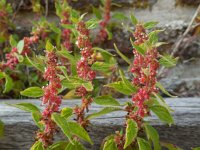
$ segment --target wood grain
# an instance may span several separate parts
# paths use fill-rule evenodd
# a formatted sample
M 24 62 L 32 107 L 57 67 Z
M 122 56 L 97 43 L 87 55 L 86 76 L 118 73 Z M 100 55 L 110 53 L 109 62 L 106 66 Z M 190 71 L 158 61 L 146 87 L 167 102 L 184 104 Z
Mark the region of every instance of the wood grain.
M 166 125 L 161 122 L 153 115 L 147 119 L 159 132 L 162 141 L 169 142 L 173 143 L 178 145 L 184 149 L 190 149 L 191 147 L 195 147 L 200 146 L 200 98 L 169 98 L 165 100 L 171 107 L 174 111 L 173 115 L 175 120 L 175 124 L 170 127 Z M 34 141 L 34 132 L 37 131 L 37 128 L 32 121 L 31 114 L 23 111 L 16 108 L 5 105 L 3 102 L 15 103 L 24 102 L 28 102 L 33 103 L 40 107 L 40 100 L 1 100 L 0 107 L 0 119 L 4 122 L 5 126 L 5 136 L 0 139 L 0 150 L 28 150 Z M 85 144 L 88 149 L 94 150 L 98 150 L 101 142 L 106 136 L 121 128 L 123 124 L 124 120 L 123 118 L 125 114 L 121 111 L 117 111 L 100 117 L 91 121 L 92 124 L 89 128 L 89 132 L 91 137 L 95 144 L 92 146 Z M 67 106 L 72 107 L 80 103 L 80 100 L 71 100 L 73 101 L 63 100 L 63 107 Z M 92 113 L 100 110 L 103 107 L 93 104 L 90 113 Z M 65 139 L 62 133 L 58 133 L 55 139 Z M 128 100 L 124 99 L 118 99 L 122 103 Z

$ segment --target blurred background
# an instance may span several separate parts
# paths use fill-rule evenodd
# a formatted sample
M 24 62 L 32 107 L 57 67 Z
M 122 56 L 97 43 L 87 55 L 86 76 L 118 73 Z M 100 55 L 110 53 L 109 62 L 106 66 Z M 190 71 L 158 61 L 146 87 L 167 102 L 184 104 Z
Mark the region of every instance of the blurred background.
M 131 23 L 127 20 L 123 20 L 123 18 L 128 17 L 133 13 L 140 20 L 145 21 L 159 21 L 157 28 L 165 30 L 159 34 L 159 41 L 168 43 L 159 48 L 160 52 L 163 53 L 173 54 L 175 57 L 179 57 L 178 63 L 175 68 L 167 69 L 161 69 L 159 72 L 159 78 L 161 82 L 169 92 L 180 97 L 196 97 L 200 96 L 200 53 L 200 19 L 199 8 L 200 0 L 112 0 L 111 14 L 114 14 L 110 21 L 112 39 L 105 41 L 102 45 L 102 47 L 107 48 L 111 51 L 113 50 L 113 43 L 117 43 L 119 50 L 128 57 L 132 59 L 132 48 L 129 39 L 131 33 L 127 31 L 127 27 Z M 9 52 L 10 48 L 6 48 L 4 38 L 14 34 L 18 39 L 22 39 L 24 36 L 29 37 L 34 26 L 34 20 L 35 22 L 42 17 L 46 17 L 49 22 L 59 25 L 60 20 L 55 11 L 54 0 L 8 0 L 5 2 L 9 3 L 13 11 L 9 16 L 9 22 L 6 26 L 1 24 L 0 29 L 5 34 L 1 34 L 1 41 L 0 45 L 1 53 L 1 61 L 4 61 L 5 52 Z M 29 80 L 24 78 L 28 76 L 23 76 L 24 72 L 19 73 L 19 69 L 16 73 L 12 73 L 12 77 L 15 81 L 13 89 L 5 93 L 1 92 L 0 97 L 3 98 L 22 98 L 19 93 L 19 92 L 27 87 L 36 85 L 40 82 L 42 86 L 46 84 L 45 82 L 41 81 L 33 74 L 29 74 Z M 100 8 L 101 4 L 100 0 L 69 0 L 69 5 L 83 13 L 88 12 L 92 17 L 93 7 Z M 125 67 L 128 65 L 119 57 L 117 59 L 121 67 Z M 4 85 L 2 84 L 1 90 L 3 91 Z M 120 98 L 120 94 L 116 96 Z

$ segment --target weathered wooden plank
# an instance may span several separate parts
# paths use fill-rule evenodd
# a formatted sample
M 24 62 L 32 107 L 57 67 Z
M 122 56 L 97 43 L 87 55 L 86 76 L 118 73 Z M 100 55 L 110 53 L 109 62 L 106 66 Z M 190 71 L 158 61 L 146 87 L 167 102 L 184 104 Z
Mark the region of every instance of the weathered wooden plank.
M 175 119 L 176 125 L 169 127 L 160 122 L 154 115 L 148 119 L 158 130 L 161 137 L 161 140 L 169 142 L 180 145 L 183 149 L 188 149 L 192 147 L 200 146 L 200 116 L 200 99 L 196 98 L 170 98 L 166 99 L 167 103 L 171 106 L 174 111 L 173 115 Z M 4 104 L 0 104 L 0 116 L 1 120 L 5 123 L 5 135 L 0 141 L 0 150 L 5 150 L 9 149 L 16 150 L 28 150 L 31 145 L 34 141 L 34 133 L 37 129 L 34 125 L 30 113 L 28 113 L 12 107 L 10 107 Z M 87 148 L 97 150 L 103 138 L 117 130 L 119 130 L 122 126 L 124 121 L 123 117 L 126 113 L 120 112 L 114 112 L 110 114 L 105 115 L 96 119 L 92 120 L 92 124 L 89 129 L 90 135 L 95 143 L 92 147 L 86 144 Z M 30 102 L 40 106 L 41 101 L 37 100 L 2 100 L 2 102 L 16 103 L 21 102 Z M 73 101 L 63 100 L 63 107 L 66 106 L 72 107 L 80 103 L 80 100 L 71 100 Z M 103 107 L 93 104 L 90 110 L 90 113 L 100 110 Z M 56 139 L 65 139 L 62 134 L 58 134 Z M 119 102 L 125 102 L 125 99 L 120 99 Z

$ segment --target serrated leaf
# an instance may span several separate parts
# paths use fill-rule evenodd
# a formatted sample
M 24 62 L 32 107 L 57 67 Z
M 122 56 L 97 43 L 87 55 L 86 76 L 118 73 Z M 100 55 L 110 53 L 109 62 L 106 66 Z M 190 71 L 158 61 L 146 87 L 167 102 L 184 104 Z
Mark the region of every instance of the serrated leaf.
M 44 93 L 44 91 L 39 87 L 30 87 L 26 89 L 25 90 L 20 92 L 21 95 L 29 97 L 41 97 Z
M 19 54 L 21 54 L 23 50 L 24 46 L 24 40 L 20 40 L 17 45 L 17 50 Z
M 165 94 L 169 96 L 174 98 L 178 96 L 174 96 L 172 95 L 168 92 L 166 90 L 162 85 L 160 82 L 156 82 L 156 86 Z
M 104 115 L 114 111 L 118 111 L 123 110 L 121 108 L 117 107 L 106 107 L 104 108 L 100 111 L 89 115 L 85 118 L 87 119 L 91 119 Z
M 86 141 L 90 143 L 90 144 L 94 144 L 93 143 L 90 138 L 86 130 L 77 123 L 75 122 L 68 122 L 67 124 L 70 129 L 70 130 L 73 134 Z
M 131 43 L 134 49 L 142 55 L 144 55 L 146 51 L 146 50 L 139 46 L 134 44 L 134 43 L 130 37 L 130 39 Z
M 144 126 L 147 137 L 149 140 L 152 140 L 154 147 L 155 150 L 161 150 L 160 142 L 159 141 L 159 135 L 157 131 L 155 130 L 157 129 L 155 129 L 151 126 L 149 124 L 145 123 Z
M 132 24 L 135 25 L 139 22 L 138 21 L 134 15 L 133 14 L 130 16 Z
M 139 146 L 139 150 L 152 150 L 151 146 L 150 145 L 147 141 L 143 139 L 138 137 L 137 140 Z
M 109 95 L 104 95 L 102 96 L 101 96 L 94 98 L 94 102 L 99 105 L 110 106 L 120 106 L 120 103 L 115 99 L 111 96 Z
M 73 109 L 68 107 L 64 107 L 66 108 L 62 108 L 61 113 L 61 117 L 65 117 L 66 118 L 70 117 L 73 113 Z
M 78 141 L 75 141 L 74 139 L 73 143 L 74 144 L 70 143 L 66 146 L 65 150 L 84 150 L 85 149 L 83 145 Z
M 125 149 L 134 141 L 137 136 L 138 131 L 138 127 L 136 122 L 130 119 L 128 120 L 127 120 L 126 135 L 125 141 L 124 148 Z
M 33 104 L 24 102 L 22 103 L 13 104 L 5 103 L 6 104 L 9 106 L 15 107 L 25 111 L 32 112 L 30 113 L 36 112 L 40 112 L 40 109 L 36 106 Z
M 130 65 L 132 64 L 129 58 L 128 58 L 123 54 L 121 52 L 117 47 L 115 43 L 114 42 L 114 47 L 118 55 L 125 61 Z
M 44 150 L 43 145 L 42 147 L 42 142 L 38 141 L 36 141 L 32 147 L 31 146 L 30 150 Z
M 103 150 L 118 150 L 117 145 L 114 140 L 115 139 L 110 139 L 106 141 L 104 145 Z
M 165 55 L 163 56 L 162 54 L 160 60 L 159 58 L 159 63 L 165 67 L 169 67 L 168 68 L 176 66 L 178 60 L 177 56 L 176 58 L 174 58 L 170 55 Z
M 148 22 L 144 24 L 144 26 L 146 29 L 150 29 L 154 27 L 159 23 L 157 22 Z
M 155 106 L 151 106 L 150 109 L 157 115 L 160 120 L 165 122 L 169 124 L 170 125 L 174 123 L 174 121 L 171 115 L 168 110 L 164 107 L 160 105 L 153 105 Z

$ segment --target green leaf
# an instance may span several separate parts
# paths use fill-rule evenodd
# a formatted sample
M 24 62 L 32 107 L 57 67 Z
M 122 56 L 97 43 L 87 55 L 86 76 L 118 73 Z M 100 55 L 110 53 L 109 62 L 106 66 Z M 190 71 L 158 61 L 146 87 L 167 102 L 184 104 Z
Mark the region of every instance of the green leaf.
M 65 50 L 57 51 L 58 54 L 70 60 L 71 61 L 75 61 L 75 59 L 73 55 L 71 54 L 70 53 L 68 50 L 64 49 Z
M 64 150 L 67 146 L 69 143 L 70 142 L 64 141 L 59 141 L 51 145 L 46 149 L 48 150 Z
M 92 70 L 93 70 L 105 72 L 108 72 L 112 70 L 115 66 L 115 64 L 113 64 L 102 62 L 96 62 L 91 66 Z
M 139 22 L 138 21 L 134 15 L 133 14 L 130 16 L 132 24 L 135 25 Z
M 101 96 L 94 98 L 94 102 L 99 105 L 110 106 L 120 106 L 120 103 L 115 99 L 111 96 L 109 95 L 104 95 L 102 96 Z
M 68 122 L 67 125 L 69 126 L 70 130 L 73 134 L 86 141 L 90 143 L 90 144 L 94 144 L 93 143 L 90 138 L 87 132 L 84 128 L 80 126 L 81 125 L 75 122 Z
M 118 48 L 114 42 L 114 47 L 118 55 L 125 61 L 130 65 L 132 64 L 130 60 L 128 59 L 130 58 L 128 58 L 123 54 L 121 52 Z
M 157 115 L 160 120 L 165 122 L 169 124 L 173 124 L 174 122 L 174 121 L 171 115 L 168 110 L 164 107 L 160 105 L 153 105 L 155 106 L 151 106 L 150 109 Z
M 40 109 L 36 106 L 30 103 L 23 102 L 23 103 L 12 104 L 4 103 L 6 104 L 13 107 L 19 108 L 19 109 L 33 113 L 34 112 L 40 112 Z
M 178 96 L 174 96 L 172 95 L 168 92 L 166 90 L 162 85 L 160 82 L 156 82 L 156 86 L 165 94 L 169 96 L 174 98 Z
M 55 24 L 49 24 L 49 26 L 51 30 L 54 31 L 55 33 L 57 33 L 57 34 L 61 34 L 61 29 L 57 27 L 57 28 Z M 46 47 L 46 50 L 50 50 L 51 51 L 53 49 L 53 47 L 49 47 L 49 48 L 52 48 L 52 49 L 47 49 L 47 47 Z M 51 43 L 48 45 L 51 46 Z M 48 41 L 47 41 L 48 42 Z M 47 45 L 46 45 L 47 46 Z
M 44 150 L 43 145 L 42 147 L 42 142 L 38 141 L 36 141 L 32 147 L 31 146 L 30 150 Z
M 157 129 L 155 129 L 151 126 L 149 124 L 145 123 L 144 126 L 147 136 L 148 139 L 150 140 L 151 139 L 154 145 L 154 149 L 157 150 L 161 150 L 161 148 L 159 140 L 159 135 L 157 131 L 155 130 Z
M 145 54 L 146 50 L 137 45 L 136 46 L 130 37 L 130 39 L 131 43 L 134 49 L 138 52 L 143 55 Z
M 43 124 L 40 123 L 42 115 L 40 112 L 36 111 L 34 112 L 32 112 L 32 116 L 33 120 L 37 126 L 41 129 L 45 129 L 44 128 Z
M 127 121 L 126 134 L 126 138 L 124 139 L 126 139 L 125 143 L 124 148 L 125 149 L 134 141 L 137 136 L 138 131 L 138 127 L 136 122 L 130 119 L 128 120 Z
M 73 109 L 68 107 L 64 107 L 66 108 L 62 108 L 61 113 L 61 117 L 65 117 L 66 118 L 70 117 L 73 113 Z
M 55 143 L 54 144 L 49 146 L 47 150 L 68 150 L 66 148 L 69 144 L 73 144 L 67 141 L 59 141 Z
M 159 63 L 165 67 L 169 67 L 168 68 L 176 66 L 178 60 L 177 56 L 176 58 L 172 58 L 174 57 L 170 55 L 165 55 L 163 56 L 162 54 L 160 60 L 159 58 Z
M 19 54 L 21 54 L 23 50 L 24 46 L 24 40 L 20 40 L 17 45 L 17 50 Z
M 93 50 L 95 50 L 99 51 L 102 55 L 105 61 L 105 62 L 109 62 L 109 61 L 111 57 L 114 57 L 114 55 L 108 52 L 108 51 L 98 47 L 93 47 Z
M 175 145 L 170 143 L 161 142 L 161 144 L 162 146 L 167 148 L 169 150 L 184 150 Z
M 106 107 L 104 108 L 98 112 L 91 114 L 86 117 L 86 119 L 91 119 L 96 118 L 103 115 L 116 111 L 118 111 L 123 110 L 121 108 L 117 107 Z
M 72 142 L 71 137 L 72 139 L 72 134 L 70 129 L 68 125 L 68 121 L 64 118 L 60 116 L 61 115 L 57 113 L 53 113 L 51 117 L 54 122 L 59 126 L 62 131 L 68 138 L 70 142 Z
M 86 27 L 86 28 L 90 30 L 96 28 L 98 26 L 99 22 L 99 20 L 95 18 L 93 18 L 91 19 L 86 22 L 85 21 Z
M 0 119 L 0 136 L 1 138 L 4 134 L 4 124 Z
M 144 24 L 144 26 L 146 29 L 150 29 L 154 27 L 159 23 L 157 22 L 148 22 Z
M 85 149 L 83 145 L 79 142 L 74 140 L 72 145 L 72 143 L 69 143 L 65 149 L 66 150 L 84 150 Z M 60 148 L 60 150 L 61 150 L 61 149 Z
M 4 78 L 5 78 L 5 73 L 0 71 L 0 80 Z
M 87 91 L 92 91 L 93 90 L 93 86 L 91 82 L 82 80 L 82 79 L 75 77 L 70 77 L 69 80 L 67 79 L 62 80 L 62 85 L 67 88 L 70 89 L 74 89 L 81 86 L 85 87 Z
M 12 78 L 8 75 L 4 73 L 6 83 L 5 81 L 5 87 L 3 93 L 7 93 L 11 91 L 12 89 L 14 84 L 13 83 L 13 82 Z
M 125 78 L 124 72 L 121 70 L 119 70 L 119 73 L 121 78 L 123 82 L 126 86 L 127 88 L 134 92 L 136 92 L 136 89 L 133 85 L 129 80 Z
M 106 85 L 104 85 L 110 87 L 121 93 L 126 95 L 130 95 L 134 93 L 135 93 L 135 88 L 134 87 L 132 88 L 128 87 L 123 81 L 116 81 L 118 82 L 114 82 Z
M 37 69 L 42 72 L 44 72 L 44 66 L 36 60 L 33 60 L 33 61 L 30 59 L 29 58 L 27 55 L 26 58 L 31 65 Z
M 95 7 L 92 7 L 93 13 L 94 15 L 95 13 L 96 19 L 97 17 L 100 21 L 102 18 L 101 11 Z
M 50 42 L 49 39 L 46 43 L 45 49 L 50 52 L 53 51 L 54 47 Z
M 11 47 L 16 47 L 17 46 L 17 42 L 14 38 L 13 35 L 10 35 L 9 40 Z
M 152 150 L 151 146 L 150 145 L 147 141 L 143 139 L 138 137 L 137 140 L 139 146 L 139 150 Z
M 118 150 L 117 145 L 114 140 L 115 139 L 110 139 L 106 141 L 104 145 L 103 150 Z
M 128 19 L 128 17 L 123 13 L 119 12 L 115 12 L 112 16 L 113 19 L 120 20 Z
M 158 95 L 160 94 L 154 93 L 152 94 L 155 96 L 158 103 L 160 105 L 164 107 L 169 111 L 173 111 L 166 103 L 162 97 L 163 96 Z
M 62 72 L 67 79 L 69 79 L 68 76 L 67 72 L 67 68 L 64 66 L 58 66 L 58 67 Z
M 192 150 L 200 150 L 200 147 L 196 147 L 198 148 L 192 148 Z
M 149 44 L 154 45 L 158 42 L 158 33 L 164 30 L 155 30 L 153 31 L 148 34 L 149 40 L 148 39 L 149 43 Z
M 41 97 L 44 93 L 43 89 L 42 89 L 39 87 L 30 87 L 26 89 L 25 90 L 20 92 L 21 95 L 29 97 Z

